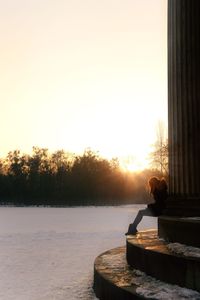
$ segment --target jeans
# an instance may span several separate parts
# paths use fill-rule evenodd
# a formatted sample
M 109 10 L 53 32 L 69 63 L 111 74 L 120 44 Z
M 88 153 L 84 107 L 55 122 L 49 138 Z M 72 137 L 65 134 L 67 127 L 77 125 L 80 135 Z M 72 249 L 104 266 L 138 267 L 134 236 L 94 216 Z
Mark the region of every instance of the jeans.
M 148 207 L 146 209 L 140 210 L 139 211 L 133 223 L 133 225 L 136 229 L 137 227 L 137 226 L 141 221 L 144 215 L 145 216 L 158 216 L 158 214 L 156 214 L 153 210 Z

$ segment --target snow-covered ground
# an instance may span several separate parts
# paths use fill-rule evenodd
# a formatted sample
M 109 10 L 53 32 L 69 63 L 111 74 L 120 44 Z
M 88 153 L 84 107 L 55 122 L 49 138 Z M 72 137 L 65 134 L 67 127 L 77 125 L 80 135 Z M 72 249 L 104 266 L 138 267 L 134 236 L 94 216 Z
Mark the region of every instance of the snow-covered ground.
M 124 232 L 126 232 L 128 225 L 133 219 L 137 211 L 143 206 L 136 205 L 134 206 L 106 207 L 51 208 L 40 208 L 32 207 L 26 208 L 0 207 L 0 300 L 73 300 L 77 299 L 90 300 L 95 299 L 92 288 L 93 274 L 93 264 L 96 256 L 109 249 L 125 244 L 125 239 Z M 145 217 L 138 229 L 157 228 L 157 218 Z

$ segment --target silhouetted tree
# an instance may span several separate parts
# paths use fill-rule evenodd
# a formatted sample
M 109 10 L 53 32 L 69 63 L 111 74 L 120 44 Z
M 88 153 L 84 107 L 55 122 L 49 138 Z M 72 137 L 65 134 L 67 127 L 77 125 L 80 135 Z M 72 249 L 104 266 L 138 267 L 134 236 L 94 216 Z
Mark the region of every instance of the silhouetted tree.
M 95 205 L 139 202 L 144 202 L 146 189 L 145 185 L 148 180 L 147 176 L 147 172 L 142 174 L 131 174 L 122 172 L 118 159 L 107 160 L 101 157 L 90 149 L 85 150 L 84 155 L 74 155 L 60 150 L 50 154 L 47 148 L 33 147 L 32 155 L 23 154 L 18 150 L 9 152 L 6 158 L 0 160 L 0 193 L 1 203 L 12 203 L 18 205 L 80 205 L 97 204 Z
M 157 125 L 157 137 L 156 141 L 153 146 L 155 148 L 154 149 L 150 154 L 151 166 L 156 169 L 158 169 L 163 176 L 168 176 L 168 141 L 165 134 L 166 130 L 163 122 L 161 121 L 159 121 Z

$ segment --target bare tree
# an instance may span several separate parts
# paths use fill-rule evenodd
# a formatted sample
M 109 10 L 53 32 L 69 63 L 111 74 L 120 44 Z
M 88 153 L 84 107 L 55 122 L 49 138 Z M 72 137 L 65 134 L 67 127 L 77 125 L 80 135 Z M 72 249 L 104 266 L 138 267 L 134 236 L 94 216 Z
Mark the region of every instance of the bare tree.
M 150 153 L 150 157 L 151 165 L 152 167 L 159 170 L 163 176 L 167 176 L 168 174 L 168 141 L 166 133 L 166 127 L 163 121 L 158 121 L 158 123 L 156 127 L 156 132 L 157 138 L 156 136 L 156 141 L 153 145 L 154 150 Z

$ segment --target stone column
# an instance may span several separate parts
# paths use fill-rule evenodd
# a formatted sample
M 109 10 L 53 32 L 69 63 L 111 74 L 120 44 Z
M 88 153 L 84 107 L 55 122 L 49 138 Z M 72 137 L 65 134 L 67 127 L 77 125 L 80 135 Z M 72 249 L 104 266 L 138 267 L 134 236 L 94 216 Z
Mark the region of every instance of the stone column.
M 198 210 L 198 215 L 200 212 L 200 0 L 168 0 L 168 94 L 169 116 L 169 192 L 170 194 L 168 206 L 168 213 L 177 215 L 179 209 L 179 214 L 190 214 L 194 215 L 194 208 Z
M 168 113 L 169 119 L 169 198 L 167 202 L 167 208 L 163 215 L 158 218 L 158 236 L 170 242 L 177 242 L 189 245 L 200 247 L 199 238 L 200 223 L 199 219 L 183 218 L 190 216 L 200 216 L 200 0 L 168 0 L 168 105 L 169 109 Z
M 169 119 L 169 196 L 168 207 L 166 213 L 169 215 L 200 215 L 200 0 L 168 0 L 168 105 L 169 109 L 168 113 Z

